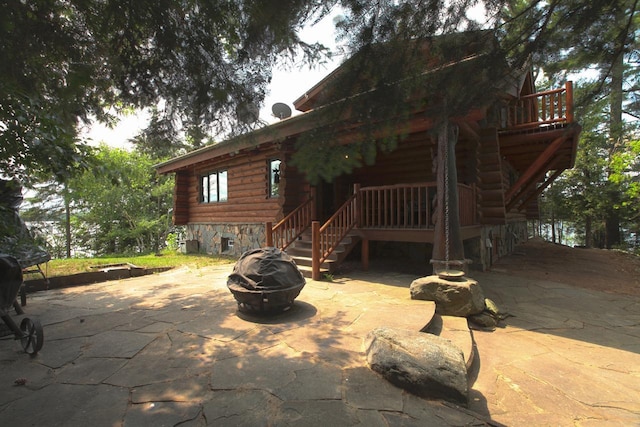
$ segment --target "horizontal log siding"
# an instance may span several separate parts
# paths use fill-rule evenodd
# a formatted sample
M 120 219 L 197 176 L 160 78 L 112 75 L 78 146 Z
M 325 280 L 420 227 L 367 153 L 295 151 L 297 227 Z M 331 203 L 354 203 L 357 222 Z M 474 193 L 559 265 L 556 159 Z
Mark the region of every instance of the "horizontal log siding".
M 409 139 L 400 142 L 397 148 L 393 152 L 387 153 L 379 153 L 373 166 L 367 166 L 354 170 L 351 183 L 359 183 L 364 187 L 370 186 L 389 185 L 405 183 L 433 181 L 435 178 L 432 173 L 431 144 L 430 139 Z
M 267 184 L 268 180 L 267 163 L 269 159 L 280 157 L 275 148 L 271 150 L 256 152 L 246 155 L 239 155 L 229 158 L 222 162 L 213 162 L 201 165 L 190 175 L 188 198 L 189 202 L 189 223 L 262 223 L 273 220 L 281 215 L 280 198 L 267 198 Z M 228 200 L 224 202 L 212 203 L 201 203 L 199 199 L 200 191 L 199 187 L 201 175 L 220 170 L 228 170 Z
M 283 203 L 283 217 L 295 210 L 295 209 L 310 198 L 310 187 L 306 180 L 306 177 L 294 167 L 288 165 L 289 159 L 288 162 L 284 164 L 284 172 L 282 176 L 281 183 L 282 187 L 280 191 L 284 191 L 285 197 Z M 276 218 L 276 220 L 280 220 L 281 218 Z
M 433 170 L 432 148 L 436 149 L 427 138 L 419 139 L 413 137 L 399 143 L 397 149 L 390 153 L 382 153 L 378 154 L 375 165 L 360 168 L 354 171 L 350 183 L 360 183 L 362 187 L 436 181 Z M 456 159 L 459 182 L 470 184 L 476 181 L 476 175 L 474 155 L 470 142 L 460 139 L 456 147 Z
M 189 220 L 189 199 L 190 177 L 188 171 L 180 171 L 176 173 L 174 188 L 174 202 L 173 221 L 175 225 L 186 225 Z

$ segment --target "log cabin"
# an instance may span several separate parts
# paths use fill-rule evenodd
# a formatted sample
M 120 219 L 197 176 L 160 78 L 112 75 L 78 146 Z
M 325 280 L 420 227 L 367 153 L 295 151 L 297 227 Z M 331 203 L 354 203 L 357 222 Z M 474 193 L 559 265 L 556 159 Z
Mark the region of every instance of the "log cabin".
M 238 256 L 250 249 L 271 245 L 289 252 L 305 274 L 317 279 L 333 271 L 350 253 L 359 254 L 364 269 L 377 256 L 399 255 L 428 262 L 430 249 L 433 254 L 445 235 L 449 246 L 449 228 L 454 224 L 465 262 L 474 268 L 486 269 L 498 258 L 512 251 L 516 244 L 527 239 L 527 220 L 538 217 L 538 197 L 562 172 L 573 166 L 581 127 L 574 120 L 571 81 L 559 88 L 537 92 L 531 68 L 509 69 L 508 63 L 486 55 L 487 50 L 495 51 L 495 40 L 472 43 L 480 38 L 476 33 L 459 38 L 454 56 L 435 55 L 434 40 L 424 41 L 413 51 L 425 59 L 418 67 L 392 67 L 421 76 L 418 85 L 403 91 L 405 109 L 383 112 L 394 119 L 366 133 L 356 107 L 366 105 L 370 114 L 387 97 L 366 98 L 385 88 L 378 81 L 373 83 L 351 58 L 293 102 L 299 114 L 237 137 L 192 151 L 155 166 L 160 174 L 175 174 L 173 222 L 186 228 L 187 248 L 201 252 Z M 331 139 L 330 150 L 362 144 L 363 137 L 375 142 L 394 138 L 391 148 L 376 150 L 373 159 L 341 170 L 328 180 L 309 172 L 314 167 L 295 158 L 304 145 L 315 143 L 304 136 L 313 133 Z M 455 130 L 452 137 L 437 136 L 442 123 Z M 396 76 L 385 87 L 397 87 L 412 76 Z M 458 107 L 446 108 L 447 104 L 463 95 L 469 99 Z M 451 188 L 452 201 L 447 200 L 446 213 L 441 195 Z M 358 84 L 338 84 L 355 73 Z M 442 95 L 442 76 L 446 76 L 449 95 Z M 496 72 L 477 73 L 478 67 L 495 68 Z M 332 133 L 315 132 L 321 128 L 330 129 Z M 444 168 L 448 152 L 450 167 Z

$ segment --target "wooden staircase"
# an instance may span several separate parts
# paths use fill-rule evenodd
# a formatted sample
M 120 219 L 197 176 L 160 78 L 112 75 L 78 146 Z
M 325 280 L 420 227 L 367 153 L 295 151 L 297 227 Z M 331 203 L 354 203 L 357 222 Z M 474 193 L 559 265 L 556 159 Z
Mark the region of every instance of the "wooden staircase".
M 504 185 L 502 172 L 500 151 L 497 130 L 495 129 L 483 129 L 480 133 L 479 156 L 478 154 L 479 197 L 481 200 L 480 219 L 482 224 L 505 224 L 506 216 L 504 194 Z
M 305 277 L 312 278 L 312 234 L 310 229 L 307 229 L 292 243 L 288 247 L 285 252 L 293 258 L 296 264 Z M 350 233 L 342 239 L 336 248 L 320 266 L 320 270 L 321 276 L 334 273 L 338 267 L 360 240 L 360 237 L 353 233 Z

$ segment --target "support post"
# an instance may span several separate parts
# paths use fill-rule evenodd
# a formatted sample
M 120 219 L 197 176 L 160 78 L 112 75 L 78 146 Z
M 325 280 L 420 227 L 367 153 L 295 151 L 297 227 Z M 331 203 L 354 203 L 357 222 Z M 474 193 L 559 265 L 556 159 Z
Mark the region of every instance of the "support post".
M 572 123 L 574 121 L 573 106 L 574 106 L 573 99 L 573 88 L 572 81 L 567 81 L 565 85 L 566 97 L 565 96 L 566 110 L 566 119 L 568 123 Z
M 266 242 L 266 246 L 269 247 L 273 247 L 273 235 L 272 222 L 266 222 L 265 226 Z
M 368 271 L 369 267 L 369 239 L 365 238 L 364 237 L 361 241 L 361 260 L 362 268 L 364 271 Z
M 312 280 L 320 280 L 321 277 L 320 274 L 320 221 L 312 221 Z

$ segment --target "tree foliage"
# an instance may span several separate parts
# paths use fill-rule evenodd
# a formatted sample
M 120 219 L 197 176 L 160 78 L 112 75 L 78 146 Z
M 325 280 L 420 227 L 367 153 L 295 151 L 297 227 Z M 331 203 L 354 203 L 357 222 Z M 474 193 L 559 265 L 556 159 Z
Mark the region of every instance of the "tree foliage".
M 146 253 L 160 250 L 164 245 L 169 228 L 172 203 L 173 180 L 165 176 L 158 176 L 153 168 L 154 161 L 149 155 L 107 147 L 102 145 L 97 156 L 97 167 L 72 180 L 69 184 L 73 210 L 72 220 L 76 246 L 82 247 L 86 251 L 100 255 L 120 253 Z
M 640 33 L 639 1 L 635 0 L 597 0 L 590 2 L 576 1 L 518 2 L 509 10 L 511 19 L 521 31 L 510 31 L 507 37 L 514 45 L 525 40 L 521 38 L 528 21 L 538 34 L 532 43 L 526 43 L 523 52 L 532 55 L 533 62 L 543 69 L 552 80 L 565 80 L 572 74 L 589 71 L 591 76 L 582 80 L 576 95 L 577 118 L 584 128 L 575 170 L 567 172 L 571 181 L 585 192 L 575 194 L 582 201 L 581 210 L 574 211 L 574 217 L 584 220 L 587 246 L 591 244 L 593 232 L 597 244 L 609 247 L 622 243 L 621 229 L 626 226 L 628 210 L 621 196 L 623 189 L 614 177 L 616 159 L 626 157 L 630 150 L 629 142 L 632 135 L 628 122 L 638 119 L 638 101 L 640 70 L 640 49 L 636 41 Z
M 300 53 L 309 61 L 318 59 L 325 49 L 319 45 L 309 45 L 300 40 L 296 32 L 304 23 L 326 11 L 322 1 L 292 0 L 267 1 L 247 0 L 230 1 L 176 0 L 43 0 L 39 1 L 6 1 L 0 3 L 0 164 L 4 175 L 26 181 L 35 174 L 60 180 L 68 179 L 74 170 L 84 167 L 84 144 L 77 140 L 77 125 L 94 117 L 104 122 L 111 122 L 110 108 L 141 107 L 164 105 L 163 113 L 172 125 L 194 130 L 192 135 L 202 135 L 206 131 L 231 130 L 230 123 L 241 106 L 261 103 L 271 76 L 272 65 Z
M 267 0 L 41 0 L 0 2 L 0 174 L 28 181 L 35 178 L 70 183 L 75 173 L 83 173 L 75 182 L 75 196 L 90 232 L 99 228 L 110 237 L 98 243 L 99 251 L 153 246 L 148 232 L 128 231 L 126 215 L 143 210 L 155 178 L 139 171 L 131 162 L 149 163 L 149 157 L 165 158 L 209 142 L 209 135 L 244 131 L 242 124 L 245 113 L 263 100 L 273 65 L 300 57 L 307 62 L 319 61 L 326 52 L 323 46 L 305 44 L 295 32 L 339 7 L 342 15 L 336 21 L 337 33 L 351 59 L 335 83 L 336 93 L 355 101 L 324 111 L 335 116 L 319 117 L 319 123 L 333 123 L 348 110 L 351 121 L 343 126 L 361 128 L 360 143 L 339 147 L 340 127 L 321 126 L 301 138 L 296 163 L 313 181 L 327 180 L 374 160 L 377 152 L 392 150 L 398 142 L 397 127 L 418 108 L 447 115 L 462 114 L 487 96 L 488 85 L 475 83 L 498 81 L 508 69 L 534 63 L 555 80 L 588 68 L 598 74 L 577 96 L 580 107 L 601 106 L 599 112 L 590 112 L 577 118 L 587 124 L 574 172 L 565 177 L 562 190 L 587 222 L 600 221 L 603 207 L 610 210 L 603 216 L 611 225 L 616 214 L 638 216 L 633 209 L 637 146 L 622 117 L 640 117 L 638 93 L 638 0 L 431 0 L 426 2 L 415 0 Z M 146 107 L 156 109 L 149 128 L 134 141 L 139 152 L 129 156 L 106 149 L 98 157 L 103 167 L 90 163 L 89 148 L 77 138 L 78 125 L 95 119 L 112 124 L 111 110 Z M 445 63 L 454 61 L 472 45 L 467 39 L 442 36 L 464 31 L 477 35 L 482 28 L 497 44 L 481 44 L 477 60 L 436 74 L 421 75 L 420 49 L 424 40 L 446 40 L 431 51 Z M 96 218 L 91 204 L 125 208 L 120 218 Z M 487 17 L 474 20 L 465 12 L 482 3 Z M 438 95 L 428 100 L 415 95 L 438 88 Z M 99 185 L 110 185 L 109 191 L 90 182 L 91 176 L 100 176 Z M 187 145 L 176 144 L 178 131 L 187 136 Z M 132 219 L 152 231 L 158 225 Z M 143 187 L 145 196 L 132 197 Z M 417 104 L 405 102 L 413 96 Z

